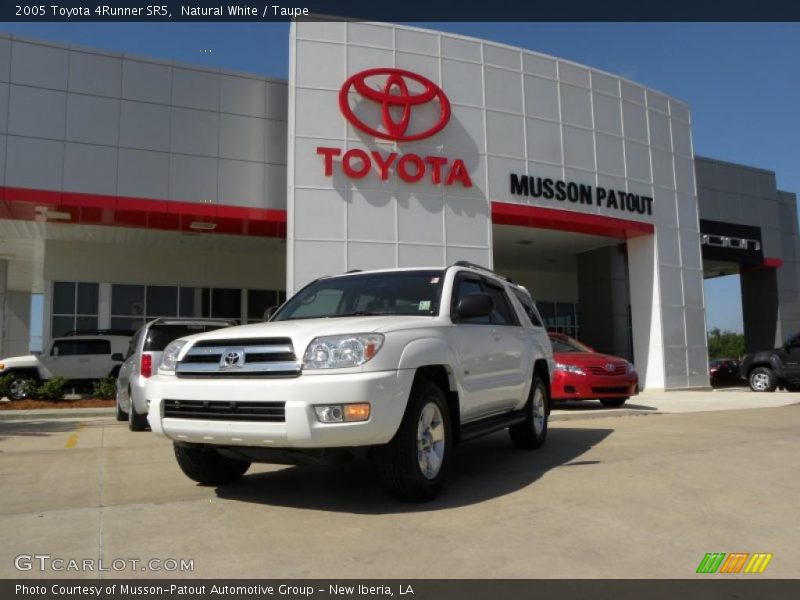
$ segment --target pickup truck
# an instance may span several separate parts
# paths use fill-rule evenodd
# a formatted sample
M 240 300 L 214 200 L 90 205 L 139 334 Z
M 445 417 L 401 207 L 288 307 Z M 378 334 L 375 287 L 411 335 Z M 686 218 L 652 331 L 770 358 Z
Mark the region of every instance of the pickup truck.
M 374 458 L 383 484 L 396 498 L 413 501 L 429 501 L 441 491 L 455 444 L 506 428 L 515 447 L 538 449 L 546 439 L 550 404 L 550 382 L 554 367 L 551 345 L 532 298 L 524 288 L 491 271 L 466 262 L 450 267 L 354 272 L 315 280 L 287 301 L 265 322 L 183 337 L 165 347 L 157 373 L 147 380 L 148 421 L 154 433 L 172 439 L 178 464 L 189 478 L 207 485 L 231 484 L 243 476 L 252 462 L 291 464 L 327 461 L 347 454 Z

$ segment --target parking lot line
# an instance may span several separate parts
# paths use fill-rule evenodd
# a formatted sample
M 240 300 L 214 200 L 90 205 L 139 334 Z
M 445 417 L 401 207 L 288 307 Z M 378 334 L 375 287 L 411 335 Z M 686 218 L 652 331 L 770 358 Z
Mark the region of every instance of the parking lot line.
M 65 448 L 69 449 L 73 448 L 77 445 L 80 432 L 84 425 L 84 422 L 79 422 L 74 431 L 66 441 Z

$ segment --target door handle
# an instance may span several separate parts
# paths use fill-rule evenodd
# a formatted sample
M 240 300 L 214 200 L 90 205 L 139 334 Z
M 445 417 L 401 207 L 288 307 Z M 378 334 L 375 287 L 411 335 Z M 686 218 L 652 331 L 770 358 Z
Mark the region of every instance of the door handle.
M 501 334 L 497 329 L 493 329 L 492 331 L 492 335 L 495 340 L 495 341 L 499 341 L 502 339 L 502 335 Z

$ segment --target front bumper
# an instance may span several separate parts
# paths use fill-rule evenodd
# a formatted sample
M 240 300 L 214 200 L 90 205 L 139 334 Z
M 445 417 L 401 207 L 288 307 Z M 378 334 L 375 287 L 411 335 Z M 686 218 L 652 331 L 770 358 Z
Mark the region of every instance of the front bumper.
M 634 375 L 608 376 L 577 375 L 557 370 L 554 374 L 551 386 L 552 399 L 557 401 L 575 399 L 575 400 L 635 396 L 638 392 L 638 376 Z
M 146 396 L 150 402 L 148 420 L 153 432 L 175 441 L 216 445 L 285 448 L 325 448 L 366 446 L 386 443 L 391 440 L 401 423 L 415 375 L 414 369 L 405 370 L 338 374 L 306 374 L 292 378 L 179 378 L 167 375 L 155 375 L 146 382 Z M 276 422 L 192 419 L 164 417 L 164 399 L 194 401 L 235 401 L 241 403 L 261 401 L 285 402 L 285 422 Z M 371 408 L 370 418 L 363 422 L 323 424 L 317 420 L 314 405 L 370 402 Z

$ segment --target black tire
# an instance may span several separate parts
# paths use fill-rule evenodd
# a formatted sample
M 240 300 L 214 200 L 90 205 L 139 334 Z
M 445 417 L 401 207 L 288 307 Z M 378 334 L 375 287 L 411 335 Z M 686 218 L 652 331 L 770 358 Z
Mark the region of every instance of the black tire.
M 117 397 L 115 402 L 116 412 L 116 420 L 119 422 L 123 422 L 128 421 L 129 418 L 127 413 L 122 410 L 119 403 L 119 398 Z
M 622 397 L 620 398 L 604 398 L 600 399 L 601 403 L 606 407 L 613 408 L 621 407 L 628 399 L 628 397 Z
M 234 483 L 239 480 L 252 464 L 247 461 L 238 460 L 224 456 L 214 449 L 202 447 L 195 445 L 181 445 L 174 443 L 174 450 L 177 461 L 181 469 L 188 478 L 205 485 L 222 485 Z
M 538 375 L 534 375 L 528 400 L 525 407 L 526 415 L 525 421 L 509 427 L 509 433 L 511 440 L 515 447 L 528 450 L 541 448 L 547 438 L 550 402 L 548 388 L 546 384 Z M 537 413 L 543 421 L 537 426 Z M 540 396 L 541 404 L 537 403 Z
M 452 442 L 450 415 L 444 393 L 439 386 L 429 380 L 422 378 L 415 382 L 401 425 L 392 440 L 387 444 L 376 448 L 375 457 L 381 481 L 389 493 L 399 500 L 415 502 L 430 501 L 440 493 L 449 467 Z M 426 416 L 432 416 L 429 428 L 421 434 L 417 433 L 424 411 Z M 425 474 L 421 464 L 423 459 L 427 468 L 436 473 Z M 442 440 L 435 440 L 434 434 L 443 436 Z M 435 454 L 435 465 L 429 460 Z M 417 438 L 423 434 L 423 441 Z
M 149 426 L 146 415 L 137 414 L 130 390 L 129 391 L 130 404 L 128 414 L 128 426 L 130 431 L 137 432 L 146 430 Z
M 751 391 L 756 392 L 774 392 L 777 387 L 777 378 L 772 370 L 768 367 L 761 366 L 751 370 L 748 376 L 748 381 Z

